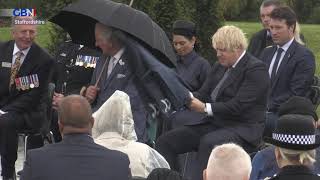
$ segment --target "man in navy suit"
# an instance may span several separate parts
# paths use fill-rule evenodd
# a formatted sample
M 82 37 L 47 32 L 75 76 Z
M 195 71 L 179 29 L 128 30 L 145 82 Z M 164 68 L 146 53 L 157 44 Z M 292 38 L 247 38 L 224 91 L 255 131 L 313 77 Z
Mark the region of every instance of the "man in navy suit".
M 50 73 L 54 63 L 53 59 L 42 49 L 33 42 L 37 33 L 36 25 L 32 24 L 13 24 L 17 22 L 29 22 L 35 19 L 31 17 L 14 17 L 13 22 L 12 33 L 14 41 L 3 42 L 0 46 L 0 130 L 0 149 L 2 170 L 1 174 L 4 180 L 15 178 L 15 170 L 14 166 L 17 158 L 17 145 L 18 141 L 17 136 L 17 131 L 23 129 L 39 130 L 46 117 L 46 104 L 43 103 L 47 95 L 48 84 Z
M 213 47 L 216 49 L 219 62 L 214 65 L 210 74 L 199 91 L 194 93 L 189 104 L 189 110 L 199 112 L 200 116 L 196 117 L 185 126 L 170 131 L 159 137 L 156 144 L 156 148 L 166 159 L 169 163 L 172 169 L 178 169 L 175 160 L 178 154 L 193 151 L 198 151 L 200 169 L 195 171 L 195 179 L 201 179 L 203 170 L 205 169 L 211 150 L 217 145 L 232 142 L 240 145 L 246 148 L 246 150 L 252 150 L 260 143 L 264 126 L 264 117 L 266 108 L 269 83 L 268 75 L 266 67 L 262 62 L 250 54 L 246 52 L 247 42 L 243 32 L 239 28 L 232 26 L 224 26 L 215 33 L 212 38 Z M 188 112 L 183 112 L 180 118 L 188 120 L 191 117 Z
M 21 180 L 57 180 L 61 179 L 80 180 L 127 180 L 131 179 L 131 172 L 129 166 L 129 160 L 127 155 L 118 151 L 110 150 L 102 146 L 95 144 L 91 135 L 91 130 L 93 126 L 94 120 L 92 116 L 92 111 L 89 103 L 84 97 L 77 95 L 71 95 L 62 99 L 58 108 L 59 126 L 60 131 L 63 137 L 62 142 L 48 145 L 42 148 L 31 150 L 28 153 L 21 178 Z
M 91 84 L 86 91 L 85 96 L 92 105 L 94 111 L 98 109 L 116 90 L 124 91 L 129 95 L 135 124 L 135 129 L 138 137 L 138 141 L 143 142 L 147 141 L 146 125 L 147 121 L 147 112 L 143 101 L 135 82 L 135 77 L 132 70 L 129 66 L 130 57 L 126 51 L 125 43 L 126 35 L 119 30 L 97 23 L 95 29 L 96 46 L 102 49 L 103 55 L 98 61 L 92 77 Z
M 271 136 L 271 133 L 275 127 L 278 118 L 277 114 L 279 106 L 293 96 L 306 96 L 310 89 L 315 71 L 315 59 L 313 53 L 308 49 L 298 43 L 294 38 L 294 34 L 297 20 L 296 15 L 293 10 L 286 6 L 282 6 L 273 10 L 270 16 L 271 18 L 269 25 L 273 41 L 275 45 L 267 48 L 261 53 L 261 58 L 267 65 L 271 82 L 271 89 L 268 101 L 268 111 L 266 115 L 266 123 L 265 136 Z

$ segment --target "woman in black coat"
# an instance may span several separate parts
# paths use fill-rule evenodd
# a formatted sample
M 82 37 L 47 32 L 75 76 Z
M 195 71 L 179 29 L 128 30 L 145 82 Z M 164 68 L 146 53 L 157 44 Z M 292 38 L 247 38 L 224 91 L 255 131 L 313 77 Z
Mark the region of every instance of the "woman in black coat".
M 191 92 L 196 91 L 201 87 L 207 76 L 211 67 L 208 61 L 199 55 L 195 52 L 196 40 L 196 31 L 195 24 L 189 21 L 181 20 L 177 20 L 179 21 L 174 22 L 173 27 L 172 40 L 173 38 L 173 45 L 177 54 L 177 60 L 178 58 L 176 70 L 179 75 L 186 84 L 188 85 Z

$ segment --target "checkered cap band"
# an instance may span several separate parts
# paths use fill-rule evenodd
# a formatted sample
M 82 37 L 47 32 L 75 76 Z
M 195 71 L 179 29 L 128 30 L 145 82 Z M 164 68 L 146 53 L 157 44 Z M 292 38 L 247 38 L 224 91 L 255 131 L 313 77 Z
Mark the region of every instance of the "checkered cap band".
M 295 135 L 281 134 L 273 133 L 272 136 L 273 139 L 278 141 L 287 143 L 292 144 L 308 145 L 315 144 L 315 135 Z

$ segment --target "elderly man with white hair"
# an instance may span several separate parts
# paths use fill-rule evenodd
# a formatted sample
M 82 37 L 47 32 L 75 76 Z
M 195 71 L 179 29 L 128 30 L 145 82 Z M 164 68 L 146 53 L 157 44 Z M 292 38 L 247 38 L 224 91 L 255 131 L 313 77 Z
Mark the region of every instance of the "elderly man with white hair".
M 209 158 L 207 168 L 203 172 L 203 179 L 206 180 L 248 180 L 250 176 L 251 170 L 252 169 L 250 156 L 243 150 L 243 148 L 238 145 L 231 143 L 218 146 L 212 150 L 211 154 Z

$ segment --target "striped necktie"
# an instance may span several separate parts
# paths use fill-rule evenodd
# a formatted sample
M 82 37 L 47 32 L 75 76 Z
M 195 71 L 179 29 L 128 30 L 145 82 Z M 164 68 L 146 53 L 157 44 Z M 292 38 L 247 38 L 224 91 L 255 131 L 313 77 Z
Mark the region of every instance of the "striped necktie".
M 21 60 L 20 62 L 22 55 L 23 57 L 23 52 L 20 51 L 16 53 L 16 57 L 17 56 L 13 65 L 11 68 L 11 74 L 10 79 L 9 90 L 10 88 L 13 84 L 14 84 L 16 76 L 18 72 L 21 65 Z

